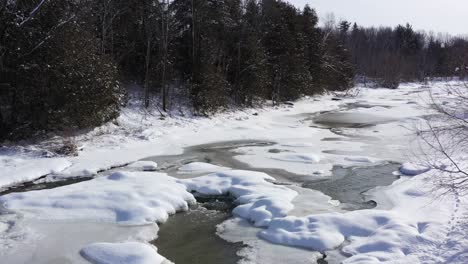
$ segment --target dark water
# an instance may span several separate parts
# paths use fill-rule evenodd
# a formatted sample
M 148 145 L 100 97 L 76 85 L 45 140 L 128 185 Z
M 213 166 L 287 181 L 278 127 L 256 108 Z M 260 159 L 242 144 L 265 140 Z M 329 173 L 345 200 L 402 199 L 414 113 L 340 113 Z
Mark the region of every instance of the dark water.
M 5 195 L 11 193 L 15 193 L 32 191 L 36 190 L 51 189 L 68 185 L 74 184 L 85 181 L 93 179 L 92 177 L 88 177 L 66 178 L 68 179 L 52 182 L 40 182 L 47 176 L 45 176 L 33 181 L 23 182 L 23 183 L 9 187 L 0 190 L 0 196 Z
M 302 185 L 304 187 L 320 191 L 336 200 L 339 200 L 344 205 L 344 209 L 350 210 L 354 210 L 374 208 L 376 206 L 375 202 L 366 200 L 364 193 L 378 186 L 386 186 L 390 185 L 399 178 L 392 173 L 400 168 L 400 164 L 394 163 L 390 163 L 368 167 L 355 167 L 345 168 L 337 166 L 333 168 L 333 174 L 331 178 L 321 181 L 307 182 Z
M 393 119 L 389 118 L 382 117 L 377 115 L 363 113 L 339 112 L 329 112 L 312 117 L 313 124 L 322 126 L 325 128 L 365 128 L 394 121 Z
M 198 208 L 194 208 L 187 212 L 177 214 L 169 218 L 167 222 L 161 225 L 158 234 L 158 239 L 151 242 L 158 247 L 158 252 L 173 262 L 180 264 L 236 264 L 241 258 L 236 254 L 242 247 L 242 243 L 230 243 L 222 239 L 216 235 L 216 226 L 231 217 L 231 213 L 232 204 L 225 201 L 211 201 L 198 204 Z

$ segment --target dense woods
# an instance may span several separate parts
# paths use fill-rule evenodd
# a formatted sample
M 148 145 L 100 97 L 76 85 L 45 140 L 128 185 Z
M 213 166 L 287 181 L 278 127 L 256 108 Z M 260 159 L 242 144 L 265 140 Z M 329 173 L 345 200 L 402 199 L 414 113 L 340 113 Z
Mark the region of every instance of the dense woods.
M 417 32 L 408 24 L 390 28 L 386 27 L 378 28 L 364 28 L 354 24 L 351 28 L 351 23 L 344 21 L 340 23 L 339 29 L 346 37 L 345 42 L 352 55 L 353 64 L 356 68 L 356 74 L 361 77 L 364 82 L 367 77 L 385 87 L 392 88 L 397 88 L 400 81 L 423 81 L 433 77 L 450 77 L 457 76 L 463 78 L 468 75 L 468 38 L 454 37 L 448 35 Z
M 268 0 L 261 1 L 221 0 L 124 0 L 19 0 L 2 2 L 0 9 L 0 82 L 1 100 L 0 123 L 2 135 L 21 137 L 37 131 L 90 127 L 112 119 L 118 114 L 118 109 L 125 101 L 125 85 L 136 84 L 144 91 L 144 107 L 151 107 L 152 97 L 157 95 L 163 112 L 171 106 L 170 98 L 186 97 L 197 114 L 207 114 L 232 105 L 249 106 L 267 99 L 276 103 L 327 90 L 344 90 L 352 85 L 353 73 L 348 54 L 340 38 L 319 28 L 317 14 L 310 7 L 300 10 L 282 1 Z
M 461 38 L 437 38 L 416 32 L 408 25 L 395 28 L 363 28 L 345 21 L 319 28 L 316 11 L 308 6 L 301 10 L 285 2 L 276 0 L 90 0 L 17 0 L 0 2 L 0 138 L 21 138 L 48 131 L 92 127 L 115 118 L 125 103 L 126 87 L 135 85 L 143 91 L 143 107 L 159 107 L 162 113 L 170 111 L 178 101 L 189 102 L 195 113 L 205 115 L 232 106 L 251 106 L 266 100 L 276 103 L 332 90 L 345 90 L 352 86 L 355 74 L 378 81 L 381 85 L 394 88 L 401 81 L 420 79 L 430 76 L 453 76 L 455 68 L 461 72 L 466 70 L 468 42 Z

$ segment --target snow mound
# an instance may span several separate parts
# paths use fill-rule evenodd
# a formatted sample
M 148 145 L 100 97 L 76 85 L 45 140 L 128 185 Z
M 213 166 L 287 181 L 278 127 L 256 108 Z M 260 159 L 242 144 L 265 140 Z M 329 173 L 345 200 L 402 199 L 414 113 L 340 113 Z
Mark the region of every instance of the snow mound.
M 180 180 L 180 182 L 185 184 L 189 190 L 202 195 L 231 195 L 237 198 L 235 202 L 239 204 L 233 211 L 234 214 L 253 222 L 255 226 L 267 226 L 273 218 L 286 216 L 288 212 L 294 208 L 292 201 L 297 195 L 297 192 L 284 186 L 276 185 L 268 181 L 272 181 L 275 179 L 264 173 L 251 171 L 233 170 L 234 171 L 219 172 L 192 179 Z
M 0 167 L 2 167 L 2 170 L 0 170 L 0 187 L 8 186 L 16 183 L 34 180 L 38 178 L 49 174 L 58 173 L 73 164 L 64 158 L 50 158 L 28 159 L 18 158 L 14 159 L 2 160 L 0 157 Z
M 157 163 L 152 161 L 137 161 L 135 162 L 130 164 L 126 167 L 132 169 L 144 171 L 155 171 L 157 168 Z
M 177 183 L 175 179 L 164 174 L 160 173 L 136 172 L 117 172 L 107 177 L 103 177 L 84 182 L 52 189 L 11 194 L 0 197 L 0 201 L 7 209 L 22 210 L 28 216 L 40 219 L 69 220 L 87 220 L 107 222 L 115 222 L 121 224 L 138 225 L 166 221 L 169 215 L 182 210 L 188 210 L 188 203 L 196 203 L 194 196 L 187 192 L 184 185 Z
M 310 153 L 289 153 L 287 154 L 283 154 L 274 156 L 273 159 L 289 162 L 309 163 L 317 163 L 321 161 L 321 156 L 316 154 Z
M 186 174 L 195 173 L 205 173 L 221 171 L 225 170 L 229 170 L 229 168 L 219 166 L 207 163 L 199 162 L 193 162 L 184 165 L 177 170 L 182 173 L 188 173 Z
M 157 248 L 148 244 L 136 242 L 127 242 L 125 243 L 93 243 L 83 248 L 79 253 L 87 260 L 95 264 L 159 264 L 163 263 L 166 259 L 157 253 Z
M 405 175 L 412 176 L 418 175 L 429 171 L 430 169 L 430 167 L 420 164 L 413 163 L 409 162 L 407 162 L 402 165 L 400 169 L 400 172 Z
M 414 241 L 418 237 L 419 233 L 416 227 L 401 220 L 394 215 L 386 211 L 370 210 L 364 210 L 345 214 L 333 213 L 303 217 L 294 217 L 290 216 L 283 218 L 273 220 L 265 231 L 260 232 L 260 236 L 270 242 L 293 246 L 297 246 L 322 252 L 337 248 L 347 240 L 351 239 L 353 243 L 343 247 L 343 251 L 352 255 L 358 255 L 362 258 L 366 254 L 371 254 L 375 261 L 386 261 L 398 259 L 404 256 L 406 242 Z M 351 262 L 349 258 L 347 261 Z

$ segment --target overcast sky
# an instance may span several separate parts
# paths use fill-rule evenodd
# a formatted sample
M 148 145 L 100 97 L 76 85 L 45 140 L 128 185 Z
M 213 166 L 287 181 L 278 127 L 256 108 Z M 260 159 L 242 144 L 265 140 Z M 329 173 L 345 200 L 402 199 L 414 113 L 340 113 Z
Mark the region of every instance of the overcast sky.
M 321 19 L 328 13 L 333 12 L 338 20 L 342 18 L 366 26 L 375 26 L 384 25 L 393 26 L 399 24 L 405 24 L 408 22 L 413 25 L 414 29 L 454 34 L 468 34 L 468 0 L 287 0 L 291 3 L 301 8 L 308 3 L 311 7 L 316 9 Z

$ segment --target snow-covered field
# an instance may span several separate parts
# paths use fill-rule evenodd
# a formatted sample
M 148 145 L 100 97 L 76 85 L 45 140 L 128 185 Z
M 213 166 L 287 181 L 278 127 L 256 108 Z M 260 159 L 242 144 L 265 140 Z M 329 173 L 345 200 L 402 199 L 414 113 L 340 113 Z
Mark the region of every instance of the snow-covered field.
M 331 95 L 303 99 L 290 106 L 228 112 L 208 118 L 178 116 L 160 120 L 156 112 L 143 113 L 132 105 L 124 110 L 118 120 L 74 138 L 80 150 L 78 157 L 56 157 L 45 150 L 50 141 L 35 145 L 3 146 L 0 150 L 0 187 L 7 187 L 44 176 L 43 182 L 81 176 L 98 176 L 91 180 L 52 189 L 7 194 L 0 197 L 3 207 L 0 212 L 0 258 L 8 263 L 136 263 L 170 263 L 148 241 L 157 237 L 158 224 L 165 222 L 171 214 L 188 209 L 198 195 L 210 196 L 231 195 L 237 200 L 233 218 L 218 226 L 218 234 L 225 240 L 247 244 L 239 253 L 242 263 L 313 263 L 325 253 L 330 256 L 340 250 L 344 263 L 468 263 L 467 199 L 456 192 L 444 194 L 434 188 L 434 180 L 440 177 L 440 171 L 429 170 L 420 160 L 425 153 L 421 152 L 421 143 L 414 134 L 414 128 L 432 113 L 430 109 L 429 87 L 416 84 L 406 84 L 397 90 L 361 88 L 358 97 L 334 99 Z M 395 161 L 404 165 L 396 173 L 402 176 L 390 186 L 378 187 L 366 193 L 366 197 L 377 202 L 377 208 L 346 212 L 339 204 L 347 201 L 337 201 L 319 192 L 301 187 L 302 182 L 331 178 L 334 166 L 353 167 L 369 167 Z M 239 140 L 256 140 L 272 144 L 239 146 L 235 150 L 235 159 L 247 165 L 249 170 L 197 161 L 177 168 L 185 179 L 179 179 L 162 171 L 156 172 L 158 164 L 148 161 L 137 161 L 151 156 L 180 154 L 189 146 Z M 286 178 L 276 179 L 271 175 L 256 171 L 262 168 L 274 169 L 291 174 Z M 443 99 L 443 87 L 449 84 L 440 82 L 429 85 Z M 126 165 L 110 174 L 98 175 L 98 172 Z

